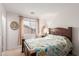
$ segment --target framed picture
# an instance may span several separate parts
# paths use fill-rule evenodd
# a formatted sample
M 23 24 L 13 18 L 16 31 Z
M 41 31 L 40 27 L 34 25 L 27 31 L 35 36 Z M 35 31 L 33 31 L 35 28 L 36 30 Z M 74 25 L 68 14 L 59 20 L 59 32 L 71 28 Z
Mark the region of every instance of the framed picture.
M 16 21 L 12 21 L 10 25 L 11 29 L 13 30 L 17 30 L 19 26 L 19 25 Z

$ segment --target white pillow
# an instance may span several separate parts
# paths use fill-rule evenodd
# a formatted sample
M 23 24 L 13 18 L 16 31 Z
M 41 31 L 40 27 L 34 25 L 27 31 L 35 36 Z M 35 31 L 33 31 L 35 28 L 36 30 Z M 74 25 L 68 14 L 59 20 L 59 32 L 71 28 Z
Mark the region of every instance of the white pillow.
M 45 37 L 43 38 L 50 39 L 54 37 L 55 36 L 51 34 L 49 34 Z

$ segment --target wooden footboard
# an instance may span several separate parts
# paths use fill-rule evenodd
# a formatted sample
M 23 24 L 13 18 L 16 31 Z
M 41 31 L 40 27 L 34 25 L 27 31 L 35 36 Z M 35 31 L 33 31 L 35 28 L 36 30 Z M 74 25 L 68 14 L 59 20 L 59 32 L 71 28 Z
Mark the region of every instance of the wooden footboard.
M 24 51 L 24 43 L 25 39 L 22 39 L 22 54 Z
M 26 57 L 27 56 L 36 56 L 36 52 L 32 51 L 31 49 L 29 50 L 27 46 L 27 45 L 24 44 L 25 39 L 22 39 L 22 53 L 24 53 Z

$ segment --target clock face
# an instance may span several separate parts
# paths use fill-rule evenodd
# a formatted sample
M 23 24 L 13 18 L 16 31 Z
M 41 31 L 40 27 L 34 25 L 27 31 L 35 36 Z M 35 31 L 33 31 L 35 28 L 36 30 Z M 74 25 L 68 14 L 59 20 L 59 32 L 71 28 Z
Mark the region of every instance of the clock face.
M 17 22 L 16 21 L 12 21 L 10 25 L 11 29 L 13 30 L 17 30 L 19 26 Z

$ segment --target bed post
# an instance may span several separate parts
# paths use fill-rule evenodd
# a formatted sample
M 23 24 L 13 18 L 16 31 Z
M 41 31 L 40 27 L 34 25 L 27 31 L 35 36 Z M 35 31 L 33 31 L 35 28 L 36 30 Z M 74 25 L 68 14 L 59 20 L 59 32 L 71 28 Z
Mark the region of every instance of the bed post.
M 25 39 L 22 39 L 22 54 L 24 51 L 24 43 Z
M 70 35 L 70 39 L 72 43 L 72 27 L 68 27 Z M 72 55 L 72 50 L 68 53 L 71 55 Z M 72 49 L 73 49 L 73 48 L 72 47 Z
M 68 27 L 70 35 L 70 39 L 72 43 L 72 27 Z

